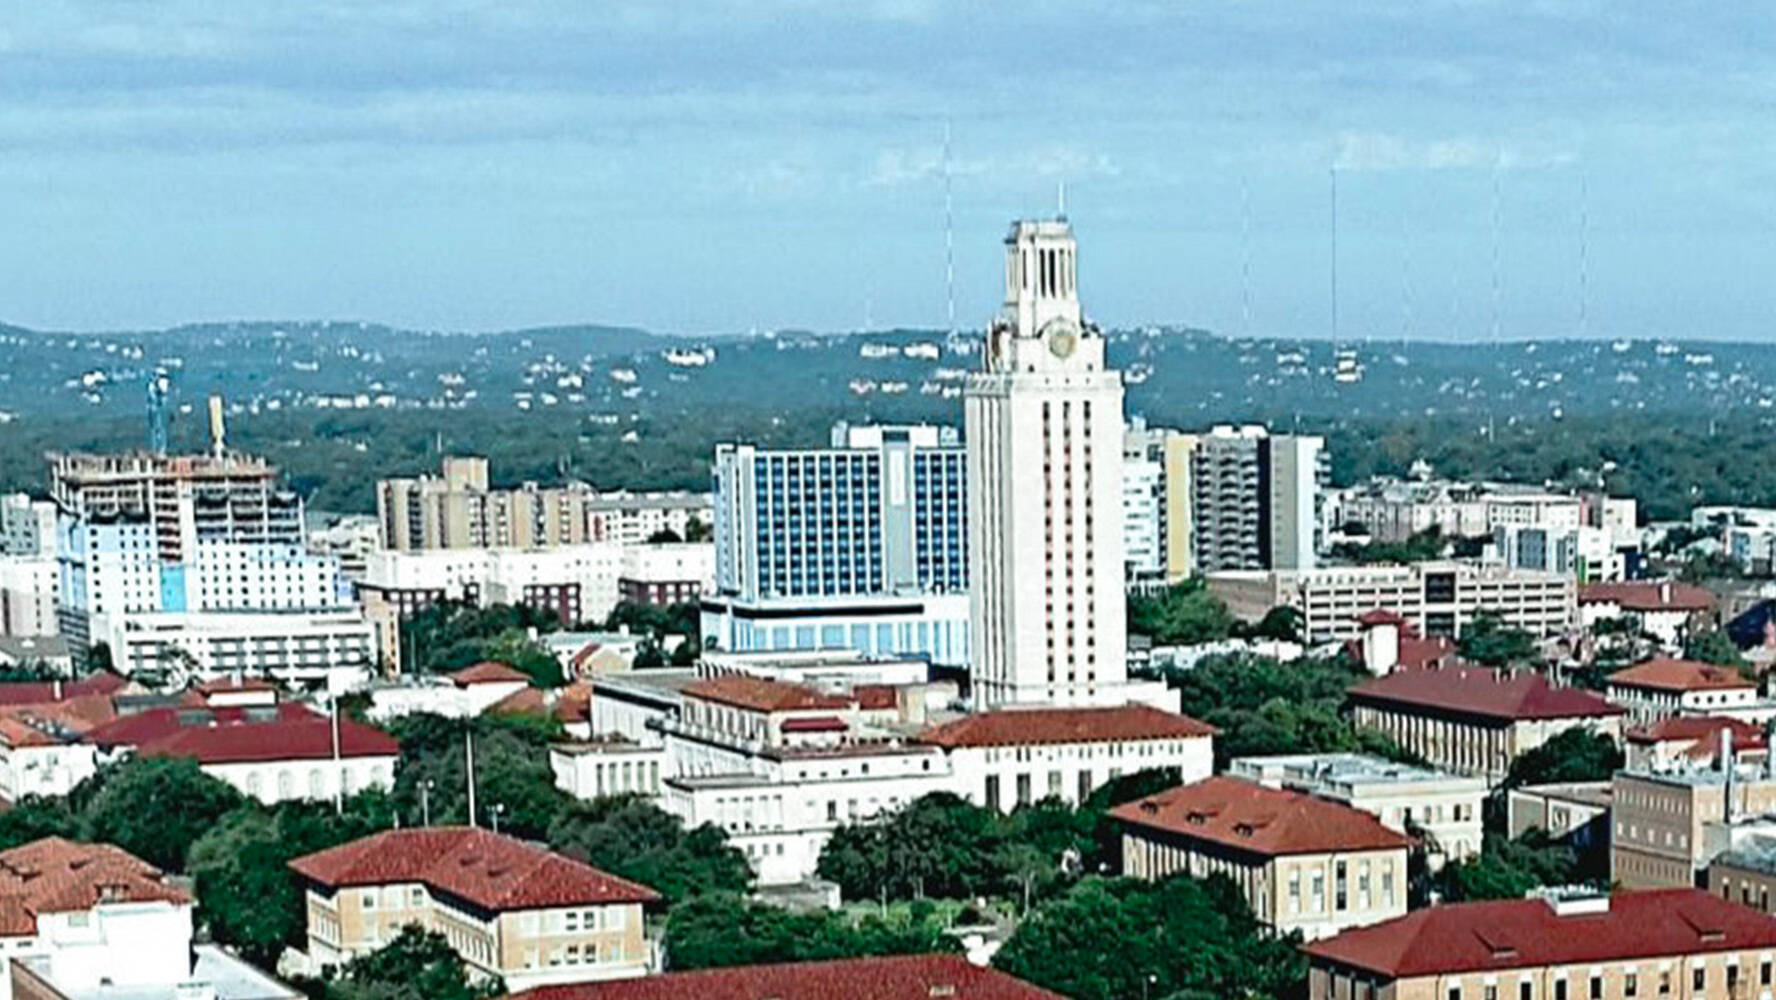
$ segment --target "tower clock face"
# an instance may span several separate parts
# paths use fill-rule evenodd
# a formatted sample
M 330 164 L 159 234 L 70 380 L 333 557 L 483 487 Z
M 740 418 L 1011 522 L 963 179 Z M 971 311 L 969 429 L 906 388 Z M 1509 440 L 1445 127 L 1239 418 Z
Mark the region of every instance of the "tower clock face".
M 1072 323 L 1057 319 L 1047 324 L 1043 332 L 1049 349 L 1055 357 L 1064 360 L 1072 355 L 1078 343 L 1078 332 Z

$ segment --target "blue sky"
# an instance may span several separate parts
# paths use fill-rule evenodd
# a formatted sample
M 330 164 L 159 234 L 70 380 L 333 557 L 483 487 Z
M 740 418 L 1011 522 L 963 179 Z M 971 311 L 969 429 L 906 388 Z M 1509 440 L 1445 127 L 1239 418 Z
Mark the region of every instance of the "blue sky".
M 1088 310 L 1106 324 L 1192 323 L 1232 334 L 1330 335 L 1328 176 L 1340 171 L 1339 330 L 1348 337 L 1490 338 L 1577 335 L 1776 339 L 1773 15 L 1760 5 L 1711 2 L 1211 2 L 970 4 L 935 0 L 590 2 L 584 0 L 36 1 L 12 5 L 0 31 L 0 319 L 55 329 L 134 328 L 231 318 L 349 318 L 454 330 L 599 320 L 680 332 L 944 324 L 942 134 L 951 125 L 958 321 L 978 326 L 997 305 L 998 241 L 1011 217 L 1052 211 L 1061 181 L 1082 243 L 1081 283 Z

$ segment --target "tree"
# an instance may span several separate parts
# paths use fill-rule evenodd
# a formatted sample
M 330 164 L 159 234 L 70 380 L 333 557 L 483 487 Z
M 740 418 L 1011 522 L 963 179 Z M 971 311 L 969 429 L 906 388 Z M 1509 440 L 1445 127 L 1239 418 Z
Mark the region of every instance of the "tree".
M 974 805 L 949 792 L 930 793 L 879 819 L 844 825 L 834 831 L 817 865 L 820 876 L 838 884 L 847 898 L 910 897 L 967 898 L 989 892 L 1004 884 L 1007 877 L 1001 853 L 1007 837 L 996 811 Z
M 1718 665 L 1742 668 L 1748 666 L 1748 661 L 1741 655 L 1741 651 L 1724 630 L 1706 629 L 1690 635 L 1684 645 L 1684 656 L 1690 659 Z
M 134 757 L 103 772 L 84 812 L 84 828 L 87 838 L 110 842 L 166 871 L 183 872 L 189 847 L 224 816 L 244 803 L 244 798 L 229 785 L 202 772 L 195 761 L 188 759 Z
M 686 542 L 697 543 L 711 541 L 713 534 L 711 526 L 700 518 L 693 516 L 687 519 L 684 537 Z
M 646 540 L 647 544 L 676 544 L 681 543 L 685 540 L 675 531 L 668 526 L 655 531 Z
M 1459 640 L 1459 651 L 1465 659 L 1487 666 L 1500 667 L 1531 662 L 1537 658 L 1538 654 L 1535 638 L 1526 631 L 1505 625 L 1497 613 L 1481 612 L 1470 621 Z
M 1451 541 L 1442 535 L 1440 527 L 1434 525 L 1411 535 L 1404 542 L 1373 541 L 1366 544 L 1338 543 L 1331 548 L 1335 557 L 1360 564 L 1413 563 L 1441 558 Z
M 202 918 L 215 939 L 237 947 L 248 959 L 263 967 L 274 967 L 285 945 L 302 946 L 306 921 L 302 891 L 286 866 L 295 858 L 392 827 L 394 806 L 382 791 L 367 791 L 347 799 L 338 815 L 330 803 L 303 801 L 282 803 L 268 811 L 257 803 L 247 803 L 225 816 L 191 845 L 187 867 L 194 880 Z
M 709 823 L 687 831 L 679 819 L 638 796 L 619 796 L 574 804 L 551 823 L 546 836 L 553 849 L 599 868 L 652 887 L 672 903 L 706 892 L 745 892 L 751 887 L 752 873 L 744 854 L 727 842 L 725 832 Z
M 1511 763 L 1503 783 L 1506 788 L 1540 784 L 1600 781 L 1608 780 L 1624 764 L 1624 755 L 1610 736 L 1582 728 L 1569 728 L 1558 733 L 1537 747 L 1516 757 Z
M 1006 972 L 1077 1000 L 1120 1000 L 1131 997 L 1208 996 L 1223 997 L 1280 996 L 1296 987 L 1306 974 L 1305 963 L 1296 950 L 1299 938 L 1276 936 L 1256 921 L 1238 890 L 1222 876 L 1202 882 L 1180 874 L 1157 882 L 1088 878 L 1057 899 L 1045 903 L 1020 925 L 992 962 Z
M 1509 839 L 1497 834 L 1487 834 L 1480 854 L 1444 866 L 1432 879 L 1433 888 L 1446 902 L 1520 898 L 1535 888 L 1588 882 L 1608 884 L 1607 856 L 1601 868 L 1595 865 L 1585 866 L 1575 850 L 1553 840 L 1540 829 L 1532 829 L 1518 839 Z
M 682 970 L 752 964 L 956 951 L 958 944 L 927 909 L 916 915 L 911 909 L 894 918 L 868 915 L 855 919 L 841 912 L 795 913 L 782 908 L 746 901 L 732 894 L 702 895 L 674 907 L 666 919 L 665 944 L 669 968 Z
M 401 757 L 397 764 L 393 800 L 406 825 L 418 825 L 424 819 L 420 792 L 424 786 L 430 819 L 433 824 L 468 823 L 466 734 L 473 733 L 478 823 L 492 825 L 495 807 L 499 807 L 501 830 L 522 837 L 543 838 L 555 818 L 569 809 L 575 800 L 556 787 L 548 756 L 550 734 L 559 731 L 556 722 L 517 715 L 489 715 L 470 720 L 449 719 L 421 713 L 396 720 L 390 727 L 401 744 Z
M 0 850 L 4 850 L 46 837 L 55 836 L 73 839 L 82 836 L 82 821 L 80 815 L 72 808 L 67 798 L 28 795 L 0 814 Z
M 1302 641 L 1302 616 L 1296 608 L 1286 605 L 1280 605 L 1269 610 L 1258 623 L 1247 630 L 1247 637 L 1255 639 L 1264 639 L 1298 643 Z
M 1203 579 L 1194 577 L 1167 588 L 1162 594 L 1133 596 L 1128 603 L 1128 627 L 1131 632 L 1150 636 L 1156 645 L 1192 645 L 1225 639 L 1235 630 L 1236 621 L 1219 598 L 1210 593 Z
M 347 962 L 339 972 L 338 978 L 326 986 L 326 1000 L 485 1000 L 506 994 L 505 984 L 497 978 L 473 983 L 463 962 L 443 934 L 410 923 L 389 943 L 376 951 Z

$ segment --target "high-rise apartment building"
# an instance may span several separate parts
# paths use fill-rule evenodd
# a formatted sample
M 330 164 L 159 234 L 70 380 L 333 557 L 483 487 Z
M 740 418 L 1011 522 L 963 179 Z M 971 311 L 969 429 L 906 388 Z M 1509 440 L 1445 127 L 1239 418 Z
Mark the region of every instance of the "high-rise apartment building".
M 278 485 L 275 469 L 255 457 L 220 451 L 203 455 L 172 456 L 136 453 L 113 455 L 51 455 L 51 492 L 59 511 L 55 550 L 59 565 L 59 614 L 61 630 L 81 649 L 95 632 L 93 618 L 153 612 L 303 611 L 341 608 L 349 601 L 336 560 L 307 553 L 301 499 Z
M 749 444 L 724 444 L 717 447 L 713 473 L 716 592 L 703 600 L 703 633 L 731 651 L 849 647 L 873 655 L 916 655 L 956 666 L 966 662 L 969 639 L 965 597 L 968 587 L 966 455 L 953 428 L 933 426 L 857 426 L 835 425 L 827 449 L 762 449 Z
M 1191 514 L 1191 572 L 1237 569 L 1304 569 L 1314 567 L 1320 529 L 1321 488 L 1324 477 L 1324 439 L 1315 436 L 1273 435 L 1261 426 L 1222 426 L 1199 435 L 1185 435 Z
M 1092 704 L 1127 701 L 1123 476 L 1123 389 L 1120 374 L 1106 366 L 1105 338 L 1084 319 L 1077 293 L 1077 247 L 1067 220 L 1016 221 L 1005 241 L 1005 301 L 986 338 L 983 370 L 969 376 L 965 392 L 972 653 L 971 682 L 976 703 L 988 706 L 1019 703 Z
M 709 525 L 709 497 L 692 493 L 602 494 L 586 483 L 571 482 L 552 488 L 529 483 L 510 489 L 494 489 L 490 484 L 488 459 L 475 456 L 447 456 L 442 459 L 440 475 L 384 479 L 378 483 L 378 521 L 383 549 L 394 551 L 488 548 L 544 548 L 600 541 L 641 543 L 661 532 L 670 532 L 682 539 L 693 533 L 692 524 Z
M 1296 569 L 1313 567 L 1323 540 L 1323 485 L 1327 476 L 1323 437 L 1272 434 L 1260 426 L 1217 426 L 1202 434 L 1148 426 L 1136 417 L 1125 434 L 1124 463 L 1125 538 L 1131 580 L 1179 581 L 1194 574 L 1229 569 Z
M 965 454 L 953 428 L 930 426 L 839 426 L 834 427 L 829 449 L 760 449 L 748 444 L 718 444 L 714 465 L 716 565 L 717 587 L 721 593 L 745 598 L 826 597 L 919 592 L 960 592 L 967 587 Z

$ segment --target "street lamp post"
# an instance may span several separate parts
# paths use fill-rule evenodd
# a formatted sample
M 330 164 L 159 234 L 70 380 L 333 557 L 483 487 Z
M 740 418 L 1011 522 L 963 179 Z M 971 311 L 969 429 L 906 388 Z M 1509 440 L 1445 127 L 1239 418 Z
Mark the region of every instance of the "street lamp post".
M 434 781 L 429 778 L 420 783 L 419 789 L 420 793 L 422 813 L 422 826 L 429 827 L 430 823 L 429 804 L 429 791 L 434 787 Z
M 505 807 L 503 803 L 495 803 L 491 809 L 493 832 L 497 835 L 500 831 L 500 819 L 505 811 Z

